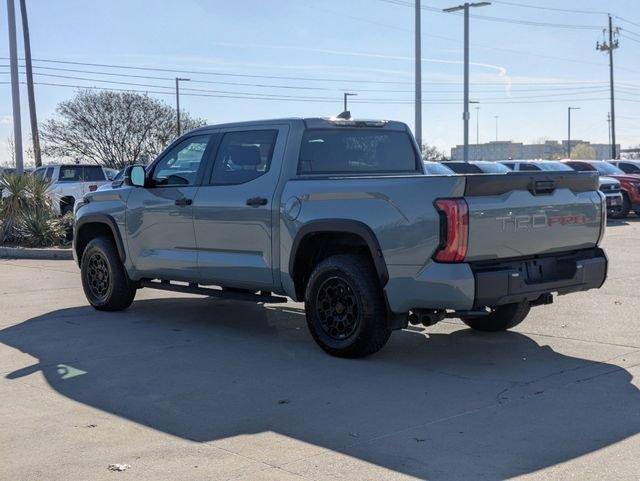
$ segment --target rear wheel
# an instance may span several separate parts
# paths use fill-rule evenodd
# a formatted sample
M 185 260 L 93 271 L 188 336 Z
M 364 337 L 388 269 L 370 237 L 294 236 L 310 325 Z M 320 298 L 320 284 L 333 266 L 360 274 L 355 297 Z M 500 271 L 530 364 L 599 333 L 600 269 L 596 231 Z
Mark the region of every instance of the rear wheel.
M 324 260 L 318 264 L 312 273 L 307 284 L 305 299 L 305 309 L 309 329 L 314 339 L 324 351 L 335 356 L 349 358 L 363 357 L 374 353 L 381 349 L 389 339 L 391 332 L 387 324 L 384 297 L 371 262 L 365 256 L 347 255 L 335 255 Z
M 490 332 L 504 331 L 512 328 L 521 323 L 527 316 L 530 310 L 530 303 L 526 302 L 509 304 L 495 307 L 491 313 L 485 316 L 463 317 L 461 319 L 466 325 L 475 330 Z
M 136 289 L 129 279 L 115 247 L 112 241 L 105 237 L 99 237 L 90 241 L 83 252 L 81 264 L 81 274 L 83 289 L 88 300 L 96 310 L 115 311 L 126 309 L 132 303 L 136 293 Z

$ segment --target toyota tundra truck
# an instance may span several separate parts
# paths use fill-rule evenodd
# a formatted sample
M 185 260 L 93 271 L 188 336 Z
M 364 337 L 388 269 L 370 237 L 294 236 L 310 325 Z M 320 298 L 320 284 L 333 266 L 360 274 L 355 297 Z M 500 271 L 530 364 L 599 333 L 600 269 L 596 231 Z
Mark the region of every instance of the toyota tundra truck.
M 309 332 L 322 349 L 333 355 L 352 358 L 370 355 L 384 346 L 393 330 L 406 328 L 409 323 L 429 326 L 445 318 L 458 318 L 475 331 L 501 331 L 517 326 L 533 307 L 551 303 L 555 296 L 601 287 L 607 275 L 607 257 L 599 246 L 605 230 L 606 206 L 595 172 L 527 172 L 507 174 L 425 175 L 419 149 L 408 127 L 401 122 L 308 118 L 235 123 L 198 128 L 177 139 L 147 167 L 131 165 L 112 189 L 89 192 L 75 207 L 74 255 L 80 267 L 83 289 L 90 304 L 98 310 L 117 311 L 129 307 L 139 288 L 152 288 L 261 303 L 304 301 Z

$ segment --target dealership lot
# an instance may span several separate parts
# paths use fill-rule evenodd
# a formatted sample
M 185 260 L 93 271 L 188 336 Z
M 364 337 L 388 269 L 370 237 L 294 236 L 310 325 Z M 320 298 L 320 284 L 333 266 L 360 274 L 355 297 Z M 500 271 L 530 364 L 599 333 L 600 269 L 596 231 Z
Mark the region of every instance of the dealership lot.
M 640 278 L 640 220 L 634 216 L 623 222 L 610 223 L 605 243 L 610 259 L 609 279 L 604 289 L 563 297 L 551 306 L 535 308 L 529 318 L 513 332 L 494 334 L 472 332 L 456 321 L 396 333 L 380 354 L 361 360 L 343 360 L 324 355 L 307 333 L 301 303 L 264 306 L 144 290 L 130 309 L 120 313 L 97 312 L 88 306 L 80 285 L 78 268 L 70 261 L 0 260 L 0 479 L 318 479 L 499 479 L 517 477 L 528 479 L 637 479 L 640 474 L 640 300 L 637 294 Z M 123 472 L 112 472 L 107 467 L 116 463 L 130 466 Z

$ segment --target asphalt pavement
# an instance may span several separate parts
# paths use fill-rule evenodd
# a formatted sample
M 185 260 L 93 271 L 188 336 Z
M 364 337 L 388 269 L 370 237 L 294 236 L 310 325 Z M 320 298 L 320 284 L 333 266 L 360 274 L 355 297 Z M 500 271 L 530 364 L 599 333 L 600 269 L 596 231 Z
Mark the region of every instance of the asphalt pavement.
M 72 261 L 0 260 L 0 480 L 193 480 L 202 479 L 275 480 L 315 479 L 374 480 L 418 479 L 447 480 L 549 479 L 640 480 L 640 298 L 640 218 L 610 224 L 604 244 L 610 258 L 609 279 L 603 289 L 558 298 L 553 305 L 534 308 L 526 321 L 512 332 L 490 334 L 473 332 L 456 320 L 395 333 L 380 354 L 362 360 L 341 360 L 324 354 L 307 333 L 302 304 L 258 305 L 148 290 L 141 291 L 131 308 L 121 313 L 100 313 L 89 307 L 82 292 L 78 269 Z

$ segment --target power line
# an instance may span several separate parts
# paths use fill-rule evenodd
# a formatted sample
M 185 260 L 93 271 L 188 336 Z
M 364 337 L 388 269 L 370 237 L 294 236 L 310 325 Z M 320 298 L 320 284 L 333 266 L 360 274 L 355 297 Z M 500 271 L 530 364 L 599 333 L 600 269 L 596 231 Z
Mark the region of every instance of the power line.
M 564 29 L 589 30 L 601 30 L 601 27 L 594 25 L 565 24 L 559 23 L 540 22 L 528 20 L 481 15 L 474 15 L 474 18 L 479 19 L 496 22 L 539 27 L 559 28 Z M 412 7 L 413 3 L 400 0 L 377 0 L 379 1 L 399 6 Z M 423 6 L 421 9 L 438 13 L 443 13 L 439 8 Z
M 307 102 L 322 103 L 337 103 L 339 99 L 308 98 L 302 99 L 290 96 L 274 97 L 264 97 L 250 94 L 244 95 L 211 94 L 199 93 L 185 93 L 184 96 L 255 100 Z M 105 87 L 88 86 L 47 82 L 34 82 L 36 85 L 71 88 L 82 90 L 94 90 L 122 92 L 134 92 L 150 94 L 169 95 L 174 95 L 174 93 L 169 91 L 157 91 L 146 89 L 111 88 Z M 533 104 L 556 103 L 565 103 L 567 99 L 535 100 L 489 99 L 484 104 Z M 353 100 L 352 103 L 367 104 L 395 104 L 400 105 L 409 104 L 413 104 L 413 100 L 378 99 L 376 100 Z M 446 100 L 431 100 L 423 101 L 423 103 L 433 105 L 459 105 L 461 101 L 450 99 Z M 574 101 L 579 102 L 600 101 L 607 100 L 607 97 L 587 97 L 583 98 L 571 99 Z M 10 82 L 0 80 L 0 84 L 9 84 Z M 637 100 L 629 100 L 634 102 Z
M 492 0 L 492 3 L 524 8 L 552 11 L 568 13 L 586 14 L 601 15 L 605 15 L 608 13 L 603 11 L 585 10 L 571 9 L 567 9 L 552 7 L 547 7 L 536 5 L 512 2 L 508 1 L 500 0 Z

